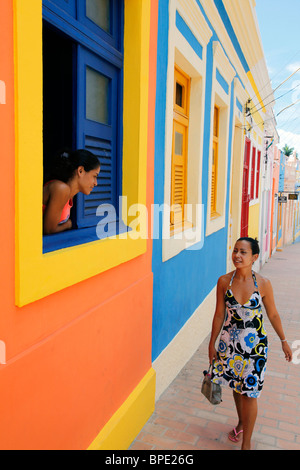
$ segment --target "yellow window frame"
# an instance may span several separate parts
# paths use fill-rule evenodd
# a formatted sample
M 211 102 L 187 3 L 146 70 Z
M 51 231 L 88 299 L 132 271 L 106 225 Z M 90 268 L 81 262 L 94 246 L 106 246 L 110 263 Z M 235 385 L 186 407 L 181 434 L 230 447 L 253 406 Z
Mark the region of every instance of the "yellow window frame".
M 175 112 L 182 114 L 188 118 L 189 114 L 189 106 L 190 84 L 190 79 L 180 68 L 176 66 L 174 72 L 174 99 L 173 106 Z M 178 103 L 177 96 L 177 84 L 182 88 L 182 100 L 181 105 Z
M 146 252 L 148 242 L 133 231 L 118 236 L 52 252 L 43 255 L 42 222 L 43 146 L 42 141 L 43 100 L 42 89 L 42 0 L 31 0 L 29 9 L 28 2 L 21 0 L 14 0 L 15 97 L 16 184 L 15 193 L 16 206 L 15 231 L 16 235 L 15 288 L 15 301 L 17 306 L 23 306 L 117 266 Z M 127 196 L 127 208 L 136 203 L 146 205 L 148 112 L 150 16 L 151 0 L 125 0 L 124 65 L 123 157 L 123 196 Z M 127 214 L 123 213 L 123 221 L 128 224 Z
M 187 170 L 188 148 L 189 111 L 190 89 L 190 79 L 179 67 L 175 66 L 174 75 L 174 89 L 173 112 L 173 130 L 172 153 L 171 176 L 171 203 L 170 226 L 170 231 L 171 235 L 185 229 L 187 224 L 186 220 L 185 205 L 187 201 Z M 176 153 L 176 135 L 182 135 L 182 154 Z M 178 103 L 177 86 L 181 87 L 181 103 Z
M 211 187 L 211 218 L 218 216 L 217 209 L 217 195 L 218 173 L 218 161 L 219 139 L 219 126 L 220 112 L 219 108 L 215 104 L 214 108 L 213 129 L 213 139 L 212 160 L 212 164 Z

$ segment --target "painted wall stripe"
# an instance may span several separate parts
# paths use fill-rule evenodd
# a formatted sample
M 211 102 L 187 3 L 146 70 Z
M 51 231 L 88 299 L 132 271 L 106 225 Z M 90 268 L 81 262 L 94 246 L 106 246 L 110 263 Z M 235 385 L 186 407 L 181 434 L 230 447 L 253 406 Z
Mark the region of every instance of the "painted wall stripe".
M 177 10 L 176 15 L 176 26 L 181 33 L 189 43 L 190 45 L 196 53 L 200 58 L 202 61 L 203 55 L 203 48 L 190 29 L 181 16 Z
M 229 86 L 227 82 L 223 76 L 220 72 L 218 68 L 216 70 L 216 78 L 219 84 L 220 84 L 227 95 L 229 94 Z
M 236 100 L 236 105 L 240 111 L 242 114 L 243 112 L 243 107 L 239 100 L 238 99 L 237 97 Z
M 228 34 L 241 62 L 246 73 L 249 72 L 249 67 L 241 48 L 241 47 L 235 33 L 230 20 L 227 13 L 222 0 L 214 0 L 215 5 L 223 22 Z

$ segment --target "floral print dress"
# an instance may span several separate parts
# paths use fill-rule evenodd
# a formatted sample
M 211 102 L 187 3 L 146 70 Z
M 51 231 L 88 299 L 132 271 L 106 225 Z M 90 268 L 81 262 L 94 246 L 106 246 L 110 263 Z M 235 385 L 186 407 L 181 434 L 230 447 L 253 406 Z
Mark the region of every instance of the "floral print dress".
M 234 272 L 225 295 L 226 315 L 219 343 L 217 360 L 213 363 L 212 377 L 212 381 L 221 385 L 227 385 L 238 393 L 243 394 L 255 398 L 259 396 L 263 386 L 267 358 L 268 342 L 267 335 L 264 327 L 264 323 L 262 307 L 262 300 L 259 291 L 254 271 L 252 273 L 255 289 L 248 302 L 243 305 L 239 304 L 232 293 L 231 287 L 236 272 Z

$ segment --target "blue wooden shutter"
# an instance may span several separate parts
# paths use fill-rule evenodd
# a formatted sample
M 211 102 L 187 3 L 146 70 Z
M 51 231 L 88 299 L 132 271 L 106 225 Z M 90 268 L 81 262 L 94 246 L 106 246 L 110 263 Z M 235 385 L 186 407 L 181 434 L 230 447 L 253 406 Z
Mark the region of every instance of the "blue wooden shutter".
M 88 197 L 80 193 L 77 197 L 77 220 L 78 228 L 96 226 L 100 219 L 96 215 L 96 210 L 100 204 L 110 204 L 114 206 L 118 215 L 118 179 L 117 156 L 118 150 L 117 146 L 118 132 L 117 124 L 118 120 L 117 114 L 118 108 L 118 91 L 119 69 L 81 46 L 78 46 L 77 103 L 77 148 L 84 148 L 94 153 L 99 158 L 101 169 L 98 180 L 98 185 Z M 101 79 L 106 85 L 107 105 L 106 112 L 87 100 L 87 78 L 90 74 L 95 82 L 95 103 L 102 91 L 97 89 L 97 80 L 101 85 Z M 87 108 L 92 104 L 92 111 Z

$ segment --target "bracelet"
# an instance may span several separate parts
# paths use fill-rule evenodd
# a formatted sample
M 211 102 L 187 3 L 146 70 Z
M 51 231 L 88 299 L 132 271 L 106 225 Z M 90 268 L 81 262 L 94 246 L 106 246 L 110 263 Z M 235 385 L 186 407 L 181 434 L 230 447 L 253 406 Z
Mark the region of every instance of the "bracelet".
M 287 342 L 287 339 L 283 339 L 285 340 L 281 340 L 281 342 Z

